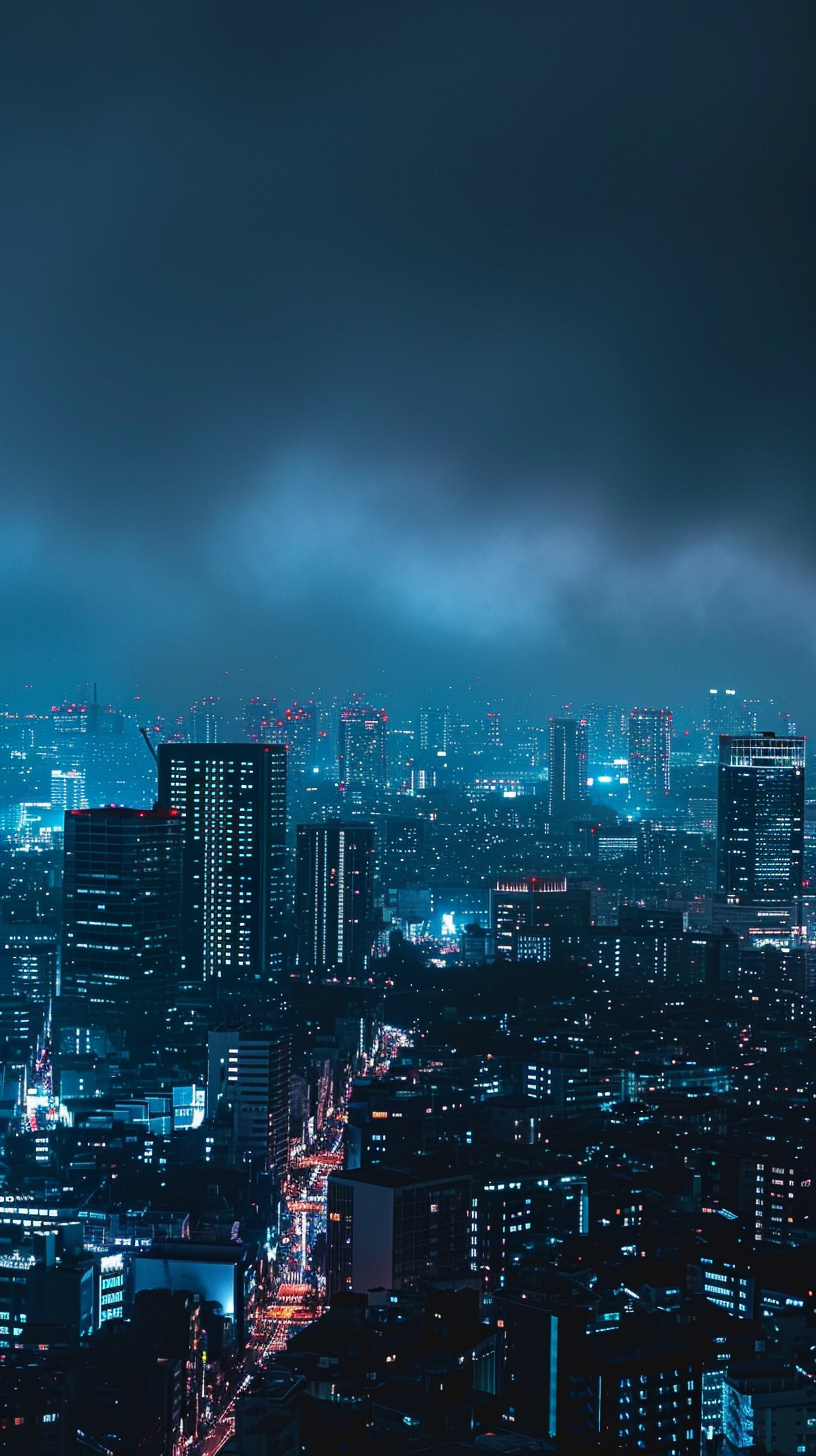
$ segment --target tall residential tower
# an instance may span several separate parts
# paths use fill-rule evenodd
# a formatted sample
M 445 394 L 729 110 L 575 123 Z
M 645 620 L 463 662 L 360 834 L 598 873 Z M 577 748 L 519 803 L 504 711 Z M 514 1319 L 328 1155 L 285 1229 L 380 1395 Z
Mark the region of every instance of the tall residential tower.
M 111 807 L 69 811 L 65 817 L 64 915 L 61 996 L 74 1005 L 71 1014 L 82 1018 L 85 1024 L 125 1030 L 131 1044 L 145 1045 L 163 1026 L 165 1010 L 180 968 L 180 933 L 182 825 L 180 816 L 171 809 L 143 810 Z
M 283 965 L 285 889 L 286 748 L 277 745 L 233 744 L 171 744 L 158 746 L 160 806 L 179 812 L 183 822 L 182 925 L 185 980 L 203 985 L 216 995 L 275 980 Z
M 638 808 L 656 807 L 663 803 L 670 793 L 670 775 L 672 712 L 668 708 L 634 709 L 630 712 L 628 751 L 629 800 Z
M 585 724 L 575 719 L 551 719 L 549 726 L 549 814 L 553 815 L 573 807 L 587 797 L 587 757 Z
M 353 975 L 360 974 L 367 965 L 373 934 L 373 876 L 374 842 L 372 825 L 361 822 L 297 825 L 296 906 L 298 933 L 298 963 L 307 969 L 321 971 L 337 969 Z

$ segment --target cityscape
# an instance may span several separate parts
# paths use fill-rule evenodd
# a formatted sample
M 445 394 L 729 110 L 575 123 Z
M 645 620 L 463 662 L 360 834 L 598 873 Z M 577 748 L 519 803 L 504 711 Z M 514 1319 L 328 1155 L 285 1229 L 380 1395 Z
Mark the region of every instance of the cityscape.
M 9 1 L 0 30 L 0 1448 L 7 1456 L 816 1456 L 816 27 L 814 0 L 647 4 L 642 0 L 73 0 Z
M 205 1456 L 327 1451 L 626 1450 L 696 1453 L 750 1450 L 761 1427 L 769 1450 L 816 1449 L 816 1138 L 812 1126 L 816 929 L 816 791 L 807 786 L 805 741 L 790 713 L 727 688 L 705 691 L 694 708 L 567 705 L 546 721 L 522 722 L 493 701 L 472 717 L 436 704 L 398 721 L 376 702 L 251 699 L 237 715 L 209 697 L 178 717 L 149 724 L 106 703 L 95 684 L 84 699 L 0 718 L 2 1139 L 0 1349 L 5 1450 Z

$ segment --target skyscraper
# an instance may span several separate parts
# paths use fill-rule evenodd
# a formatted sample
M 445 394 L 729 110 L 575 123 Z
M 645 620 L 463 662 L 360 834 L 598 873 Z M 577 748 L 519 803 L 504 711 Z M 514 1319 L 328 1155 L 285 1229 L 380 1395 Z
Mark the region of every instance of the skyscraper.
M 88 806 L 85 797 L 85 774 L 81 770 L 73 769 L 65 771 L 54 769 L 51 773 L 51 807 L 66 810 L 79 809 Z
M 261 742 L 285 746 L 288 756 L 287 763 L 289 776 L 310 773 L 315 765 L 317 731 L 315 704 L 310 701 L 305 703 L 295 703 L 290 707 L 278 712 L 275 718 L 264 725 Z
M 373 931 L 373 870 L 374 848 L 373 825 L 361 822 L 297 825 L 296 906 L 298 933 L 298 963 L 305 968 L 320 971 L 336 969 L 355 976 L 364 971 L 370 954 Z
M 777 737 L 772 731 L 740 737 L 722 735 L 719 744 L 717 836 L 717 892 L 754 904 L 791 904 L 802 892 L 804 839 L 805 741 L 802 737 Z
M 485 741 L 488 749 L 500 749 L 503 745 L 503 738 L 501 712 L 494 710 L 488 710 L 485 715 L 484 725 L 485 733 Z
M 233 1110 L 233 1151 L 238 1160 L 273 1173 L 280 1179 L 285 1174 L 288 1156 L 289 1107 L 291 1068 L 291 1043 L 289 1037 L 247 1029 L 209 1031 L 208 1041 L 208 1116 L 214 1118 L 220 1102 Z
M 193 704 L 190 709 L 189 716 L 188 741 L 192 743 L 215 743 L 222 737 L 220 717 L 218 710 L 218 700 L 212 697 Z
M 585 724 L 575 719 L 551 719 L 549 727 L 549 814 L 553 815 L 579 803 L 587 797 L 587 757 Z
M 387 716 L 385 711 L 356 704 L 343 710 L 340 715 L 338 753 L 338 781 L 342 790 L 380 790 L 386 785 L 386 732 Z
M 267 731 L 271 724 L 276 721 L 278 714 L 276 699 L 262 699 L 254 696 L 244 708 L 244 725 L 247 738 L 252 742 L 268 742 Z
M 635 708 L 630 712 L 628 754 L 629 799 L 635 806 L 643 808 L 660 804 L 670 794 L 670 772 L 672 713 L 668 708 L 646 709 Z
M 129 1039 L 138 1044 L 149 1040 L 162 1024 L 168 995 L 180 968 L 181 858 L 182 828 L 180 816 L 171 809 L 141 810 L 112 807 L 72 811 L 65 815 L 65 849 L 62 996 L 75 1000 L 76 1010 L 93 1024 L 117 1029 L 125 1026 Z
M 159 803 L 180 813 L 183 823 L 182 932 L 185 979 L 203 984 L 216 995 L 256 983 L 273 981 L 282 968 L 285 885 L 286 749 L 259 744 L 167 744 L 159 746 Z
M 626 756 L 627 746 L 628 721 L 626 713 L 619 707 L 607 707 L 591 704 L 582 709 L 581 718 L 586 727 L 588 765 L 595 771 L 608 771 L 616 761 Z
M 446 708 L 430 708 L 420 709 L 416 748 L 419 754 L 446 754 L 450 749 L 450 711 Z

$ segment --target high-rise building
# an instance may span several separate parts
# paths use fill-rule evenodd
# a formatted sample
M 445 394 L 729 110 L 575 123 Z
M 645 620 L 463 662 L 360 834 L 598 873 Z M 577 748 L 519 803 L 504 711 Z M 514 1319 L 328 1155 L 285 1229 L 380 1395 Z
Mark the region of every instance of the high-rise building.
M 210 697 L 192 705 L 189 712 L 188 739 L 189 743 L 203 743 L 210 744 L 215 743 L 222 737 L 220 716 L 218 710 L 218 700 Z
M 371 1289 L 406 1290 L 419 1288 L 425 1279 L 458 1277 L 469 1272 L 470 1255 L 469 1232 L 471 1181 L 468 1176 L 450 1172 L 438 1177 L 421 1177 L 377 1166 L 330 1175 L 328 1182 L 327 1283 L 330 1293 L 345 1291 L 364 1293 Z
M 630 712 L 629 725 L 628 756 L 629 798 L 636 807 L 644 808 L 661 804 L 670 793 L 670 775 L 672 712 L 666 708 L 644 709 L 635 708 Z
M 256 983 L 273 982 L 282 968 L 284 936 L 286 791 L 286 749 L 260 744 L 165 744 L 159 746 L 159 804 L 178 812 L 183 819 L 182 935 L 185 981 L 204 984 L 216 996 Z
M 551 719 L 549 727 L 549 814 L 553 815 L 575 806 L 587 797 L 587 757 L 585 724 L 575 719 Z
M 385 787 L 387 777 L 386 764 L 386 736 L 387 714 L 383 711 L 356 704 L 341 711 L 339 727 L 338 754 L 338 781 L 342 790 L 378 790 Z
M 450 750 L 450 714 L 448 708 L 425 708 L 420 710 L 416 748 L 420 754 L 447 754 Z
M 40 1005 L 47 1006 L 55 989 L 58 935 L 56 929 L 43 923 L 11 923 L 0 928 L 0 995 L 25 998 Z
M 735 689 L 727 688 L 723 690 L 713 688 L 709 690 L 707 709 L 704 722 L 706 749 L 710 756 L 712 762 L 717 761 L 720 736 L 725 735 L 737 735 L 745 729 L 744 714 Z
M 155 1035 L 162 1023 L 168 996 L 180 969 L 181 871 L 182 825 L 180 816 L 171 808 L 147 810 L 111 807 L 68 812 L 65 817 L 65 866 L 61 995 L 76 1003 L 89 1024 L 125 1029 L 132 1042 L 145 1042 Z
M 500 749 L 503 745 L 503 738 L 501 712 L 494 710 L 487 710 L 484 721 L 485 739 L 488 749 Z
M 802 892 L 804 837 L 805 741 L 802 737 L 778 737 L 772 732 L 739 737 L 722 735 L 719 744 L 718 805 L 717 814 L 717 892 L 751 904 L 791 904 Z
M 304 704 L 295 703 L 290 707 L 278 712 L 274 718 L 263 725 L 261 742 L 285 746 L 288 756 L 288 770 L 290 775 L 310 773 L 315 765 L 317 732 L 315 704 L 310 701 Z
M 277 720 L 278 712 L 276 699 L 262 699 L 254 696 L 244 708 L 244 725 L 247 738 L 252 742 L 268 742 L 267 732 L 272 723 Z
M 291 1044 L 288 1037 L 260 1031 L 237 1029 L 210 1031 L 208 1039 L 208 1117 L 214 1118 L 220 1107 L 231 1109 L 233 1118 L 233 1150 L 236 1161 L 252 1163 L 254 1167 L 274 1173 L 279 1178 L 285 1174 L 288 1156 L 289 1110 L 291 1067 Z
M 87 807 L 85 796 L 85 774 L 79 769 L 70 769 L 66 771 L 56 769 L 51 771 L 51 793 L 50 797 L 51 807 L 60 809 L 64 811 Z
M 498 880 L 489 893 L 489 916 L 497 953 L 507 959 L 548 959 L 548 939 L 554 934 L 577 933 L 591 926 L 591 891 L 583 886 L 569 886 L 566 877 L 521 877 Z M 537 951 L 533 944 L 535 940 L 545 943 Z
M 373 934 L 373 878 L 374 840 L 373 825 L 361 822 L 297 825 L 296 908 L 298 934 L 298 964 L 310 970 L 324 971 L 336 968 L 354 976 L 366 970 Z
M 607 772 L 617 761 L 626 758 L 627 748 L 628 719 L 626 713 L 619 707 L 590 704 L 582 710 L 581 718 L 586 727 L 587 751 L 588 763 L 596 772 L 602 769 Z

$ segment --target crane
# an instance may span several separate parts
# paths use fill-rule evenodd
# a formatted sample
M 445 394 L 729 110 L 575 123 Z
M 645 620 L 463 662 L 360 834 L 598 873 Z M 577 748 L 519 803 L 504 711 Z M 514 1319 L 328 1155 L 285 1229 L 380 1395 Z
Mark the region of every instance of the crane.
M 154 745 L 150 740 L 148 728 L 139 724 L 138 730 L 142 737 L 158 768 L 158 756 Z

